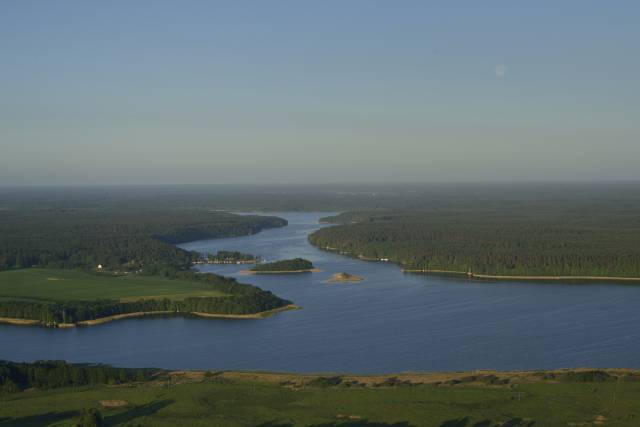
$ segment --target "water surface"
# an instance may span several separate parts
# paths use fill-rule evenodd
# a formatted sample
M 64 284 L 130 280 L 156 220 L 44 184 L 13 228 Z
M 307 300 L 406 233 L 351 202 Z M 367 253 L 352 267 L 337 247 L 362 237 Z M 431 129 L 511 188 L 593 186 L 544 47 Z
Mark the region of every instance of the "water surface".
M 202 270 L 228 275 L 269 290 L 302 306 L 302 310 L 282 313 L 267 319 L 251 320 L 234 320 L 164 317 L 129 319 L 91 327 L 64 330 L 0 325 L 0 359 L 18 360 L 61 359 L 77 362 L 100 362 L 129 367 L 150 366 L 175 369 L 242 369 L 305 372 L 347 372 L 362 373 L 445 370 L 496 369 L 540 369 L 566 367 L 640 367 L 640 286 L 625 284 L 579 284 L 508 282 L 477 282 L 464 279 L 404 274 L 393 264 L 366 262 L 318 250 L 307 242 L 308 234 L 319 227 L 320 213 L 276 213 L 289 220 L 289 226 L 244 237 L 199 241 L 180 246 L 198 251 L 237 250 L 259 255 L 268 260 L 298 257 L 310 259 L 323 272 L 298 275 L 240 276 L 239 271 L 247 266 L 232 265 L 206 266 Z M 345 284 L 326 284 L 332 274 L 341 271 L 365 276 L 364 282 Z

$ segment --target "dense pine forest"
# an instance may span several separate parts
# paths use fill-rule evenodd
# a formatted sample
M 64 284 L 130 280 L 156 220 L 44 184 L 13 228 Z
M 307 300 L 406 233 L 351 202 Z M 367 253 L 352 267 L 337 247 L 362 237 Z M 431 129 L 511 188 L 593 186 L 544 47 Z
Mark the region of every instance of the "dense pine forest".
M 15 209 L 0 210 L 0 270 L 31 267 L 95 269 L 99 265 L 110 271 L 141 271 L 146 274 L 165 274 L 186 269 L 198 255 L 175 247 L 175 243 L 199 239 L 227 237 L 252 234 L 266 228 L 286 225 L 286 221 L 280 218 L 265 216 L 243 216 L 220 212 L 190 209 L 158 210 L 68 209 L 43 209 Z
M 77 322 L 126 313 L 160 311 L 243 315 L 267 311 L 286 306 L 291 303 L 255 286 L 239 284 L 236 280 L 209 273 L 203 274 L 191 270 L 192 262 L 200 258 L 200 254 L 177 248 L 174 243 L 190 240 L 252 234 L 266 228 L 284 226 L 287 221 L 277 217 L 249 215 L 244 216 L 198 209 L 183 209 L 163 210 L 30 208 L 0 210 L 0 271 L 33 268 L 75 269 L 105 275 L 137 274 L 206 283 L 211 290 L 226 294 L 220 297 L 195 297 L 183 299 L 154 298 L 126 301 L 108 299 L 56 301 L 35 298 L 23 299 L 0 296 L 0 317 L 37 320 L 48 325 Z
M 606 202 L 593 200 L 588 203 L 568 203 L 564 201 L 547 201 L 539 204 L 499 203 L 459 204 L 442 208 L 407 210 L 381 210 L 344 213 L 324 220 L 338 225 L 319 230 L 310 236 L 310 241 L 319 247 L 369 259 L 383 259 L 398 263 L 408 269 L 445 270 L 494 275 L 593 276 L 640 277 L 640 216 L 636 205 L 625 202 Z
M 47 389 L 63 387 L 103 384 L 122 384 L 134 381 L 146 381 L 161 371 L 156 369 L 136 368 L 116 368 L 106 365 L 71 364 L 62 361 L 40 361 L 32 363 L 19 363 L 0 360 L 0 392 L 14 392 L 31 388 Z

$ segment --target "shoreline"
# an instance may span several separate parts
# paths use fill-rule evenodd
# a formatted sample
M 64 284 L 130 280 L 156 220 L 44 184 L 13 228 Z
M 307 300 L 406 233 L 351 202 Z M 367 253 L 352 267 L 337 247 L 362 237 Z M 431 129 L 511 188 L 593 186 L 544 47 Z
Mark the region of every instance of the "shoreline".
M 323 271 L 317 268 L 312 269 L 300 270 L 288 270 L 266 271 L 242 270 L 239 273 L 242 275 L 247 275 L 268 274 L 290 274 L 311 273 L 315 273 Z
M 80 321 L 76 323 L 61 323 L 54 326 L 57 328 L 69 328 L 91 326 L 102 324 L 118 320 L 148 316 L 163 315 L 179 315 L 183 314 L 206 318 L 246 319 L 260 319 L 268 317 L 281 312 L 297 310 L 302 308 L 294 304 L 290 304 L 285 306 L 274 309 L 256 313 L 248 314 L 221 314 L 197 312 L 154 311 L 150 312 L 136 312 L 119 314 L 95 319 Z M 22 326 L 39 326 L 50 327 L 50 325 L 45 324 L 38 320 L 30 319 L 12 318 L 0 317 L 0 323 Z
M 277 313 L 302 309 L 303 308 L 294 304 L 289 304 L 289 305 L 274 309 L 252 314 L 237 315 L 229 314 L 217 314 L 197 312 L 189 312 L 190 315 L 207 318 L 246 319 L 260 319 L 269 317 Z
M 595 371 L 604 372 L 616 376 L 623 376 L 627 374 L 640 374 L 640 368 L 613 368 L 579 367 L 576 368 L 557 368 L 537 370 L 510 370 L 488 369 L 475 369 L 460 371 L 408 371 L 384 373 L 317 372 L 308 373 L 250 370 L 227 370 L 215 371 L 217 377 L 230 379 L 279 383 L 286 381 L 296 382 L 304 384 L 311 380 L 323 377 L 339 377 L 344 381 L 356 380 L 361 383 L 369 386 L 382 383 L 390 379 L 396 379 L 402 381 L 408 380 L 425 384 L 437 383 L 454 380 L 460 380 L 473 376 L 480 378 L 493 375 L 499 378 L 527 382 L 539 382 L 546 381 L 557 384 L 557 380 L 543 378 L 544 374 L 590 373 Z M 198 381 L 204 378 L 206 373 L 212 371 L 192 370 L 169 370 L 168 375 L 178 377 L 183 377 Z
M 407 269 L 401 268 L 402 273 L 432 274 L 455 275 L 460 275 L 465 276 L 470 279 L 508 280 L 547 281 L 560 281 L 565 280 L 570 281 L 574 280 L 595 281 L 615 281 L 636 282 L 640 282 L 640 277 L 626 277 L 604 276 L 552 276 L 530 275 L 516 276 L 518 275 L 498 275 L 480 274 L 460 271 L 446 270 L 418 269 Z
M 28 319 L 16 318 L 0 317 L 0 323 L 1 323 L 20 326 L 34 326 L 39 325 L 42 323 L 38 320 Z
M 334 248 L 323 247 L 310 243 L 315 247 L 324 251 L 368 262 L 387 262 L 399 266 L 402 273 L 423 274 L 450 275 L 455 276 L 464 276 L 470 279 L 498 280 L 549 281 L 585 281 L 592 282 L 596 281 L 613 282 L 625 282 L 640 283 L 640 277 L 597 276 L 589 276 L 585 275 L 573 276 L 556 276 L 524 275 L 520 276 L 512 275 L 497 275 L 481 274 L 463 271 L 435 269 L 417 269 L 403 268 L 401 264 L 391 261 L 380 261 L 379 259 L 369 258 L 359 255 L 345 254 Z

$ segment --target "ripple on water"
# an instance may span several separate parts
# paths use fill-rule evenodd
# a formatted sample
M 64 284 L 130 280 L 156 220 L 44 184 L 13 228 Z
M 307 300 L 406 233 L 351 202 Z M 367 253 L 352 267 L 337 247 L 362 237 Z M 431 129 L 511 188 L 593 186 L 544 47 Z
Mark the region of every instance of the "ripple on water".
M 203 270 L 231 276 L 267 289 L 302 306 L 303 310 L 287 312 L 263 320 L 238 320 L 161 317 L 124 320 L 87 328 L 56 330 L 0 325 L 0 359 L 20 360 L 59 359 L 80 362 L 100 362 L 123 366 L 149 366 L 180 369 L 255 369 L 304 372 L 395 372 L 409 370 L 530 369 L 584 366 L 607 367 L 640 367 L 640 309 L 640 286 L 612 284 L 567 285 L 559 283 L 475 282 L 457 278 L 403 274 L 394 264 L 366 262 L 321 251 L 307 243 L 307 235 L 321 226 L 316 221 L 328 213 L 279 213 L 290 222 L 287 227 L 267 230 L 252 236 L 191 242 L 180 246 L 198 251 L 236 250 L 259 255 L 269 260 L 299 257 L 310 259 L 323 272 L 288 276 L 240 276 L 241 265 L 204 266 Z M 363 282 L 348 284 L 326 284 L 332 274 L 342 271 L 365 277 Z

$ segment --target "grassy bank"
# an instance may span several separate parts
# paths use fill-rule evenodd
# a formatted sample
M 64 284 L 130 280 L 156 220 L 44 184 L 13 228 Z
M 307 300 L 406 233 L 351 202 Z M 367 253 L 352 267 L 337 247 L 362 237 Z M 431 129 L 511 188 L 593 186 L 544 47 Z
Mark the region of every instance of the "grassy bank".
M 173 372 L 151 381 L 110 386 L 102 385 L 46 390 L 33 389 L 3 395 L 0 407 L 0 426 L 68 426 L 82 409 L 92 407 L 100 409 L 108 426 L 254 426 L 268 427 L 309 426 L 319 427 L 342 426 L 408 427 L 413 426 L 452 427 L 537 426 L 638 426 L 640 411 L 637 404 L 640 398 L 640 372 L 627 370 L 578 371 L 543 372 L 495 372 L 437 373 L 370 376 L 328 376 L 241 372 Z

